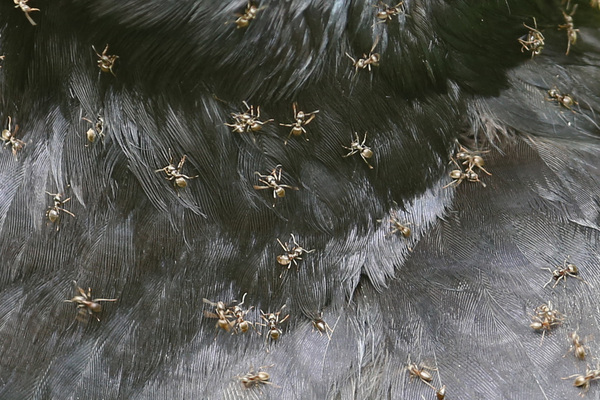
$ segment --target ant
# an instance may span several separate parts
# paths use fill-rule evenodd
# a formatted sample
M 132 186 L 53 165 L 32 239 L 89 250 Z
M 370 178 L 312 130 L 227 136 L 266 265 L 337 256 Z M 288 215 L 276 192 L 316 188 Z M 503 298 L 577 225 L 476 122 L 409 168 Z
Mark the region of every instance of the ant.
M 557 100 L 561 105 L 570 110 L 574 112 L 571 108 L 574 104 L 578 104 L 569 94 L 561 95 L 558 89 L 554 88 L 549 90 L 548 91 L 548 95 L 551 97 L 547 100 Z
M 542 339 L 542 343 L 546 332 L 546 331 L 550 331 L 554 326 L 561 325 L 564 320 L 563 314 L 553 308 L 551 302 L 547 303 L 537 307 L 534 311 L 535 315 L 531 316 L 533 321 L 529 326 L 536 331 L 543 330 Z
M 483 156 L 482 158 L 480 154 L 484 154 L 490 152 L 488 151 L 482 152 L 480 153 L 472 151 L 466 148 L 459 144 L 460 148 L 456 155 L 456 157 L 459 161 L 463 161 L 461 165 L 467 165 L 468 163 L 467 171 L 473 171 L 473 168 L 476 167 L 480 170 L 488 175 L 493 175 L 483 168 L 484 162 Z
M 28 0 L 14 0 L 14 4 L 16 4 L 15 8 L 21 8 L 29 22 L 34 26 L 38 25 L 35 22 L 28 13 L 35 11 L 40 11 L 40 10 L 36 8 L 32 8 L 27 5 Z
M 77 319 L 82 321 L 84 317 L 94 316 L 98 321 L 100 321 L 99 317 L 95 314 L 102 312 L 102 307 L 98 302 L 114 302 L 118 299 L 92 299 L 91 288 L 88 288 L 87 294 L 82 288 L 77 286 L 76 281 L 72 281 L 76 289 L 76 296 L 69 300 L 65 300 L 64 302 L 76 303 L 78 311 Z
M 574 351 L 575 356 L 580 360 L 584 360 L 586 356 L 586 352 L 585 347 L 581 341 L 579 336 L 576 331 L 573 331 L 569 336 L 570 340 L 572 341 L 572 345 L 567 353 Z M 563 357 L 567 356 L 565 354 Z
M 371 65 L 375 66 L 379 66 L 380 56 L 378 53 L 373 53 L 373 52 L 379 41 L 379 37 L 377 37 L 368 55 L 363 53 L 363 57 L 356 60 L 352 57 L 346 52 L 345 55 L 351 59 L 355 68 L 355 75 L 359 69 L 363 69 L 367 68 L 371 72 Z
M 456 165 L 458 169 L 452 170 L 448 175 L 454 180 L 442 188 L 446 188 L 452 186 L 456 187 L 460 185 L 464 179 L 470 182 L 477 182 L 481 183 L 483 187 L 487 187 L 485 183 L 480 181 L 478 174 L 471 170 L 467 169 L 465 173 L 461 168 L 461 166 L 457 163 L 455 159 L 451 158 L 452 162 Z
M 443 386 L 439 388 L 436 392 L 436 396 L 438 400 L 443 400 L 445 399 L 446 391 L 446 387 L 444 384 Z
M 235 22 L 238 29 L 242 28 L 246 28 L 249 24 L 251 20 L 255 19 L 257 12 L 265 8 L 265 7 L 258 8 L 257 6 L 252 4 L 249 0 L 244 13 L 244 14 L 235 13 L 238 17 Z
M 315 319 L 312 320 L 312 324 L 314 328 L 318 331 L 321 336 L 325 333 L 330 341 L 331 339 L 331 335 L 334 331 L 333 330 L 323 319 L 323 314 L 322 310 L 319 314 L 319 318 Z
M 600 369 L 592 370 L 587 365 L 585 375 L 577 374 L 572 375 L 561 379 L 569 379 L 575 377 L 574 386 L 583 388 L 585 390 L 584 393 L 589 390 L 590 382 L 594 380 L 600 379 Z
M 224 123 L 225 125 L 233 128 L 233 132 L 239 133 L 248 132 L 256 132 L 262 129 L 262 126 L 267 123 L 275 120 L 271 119 L 264 121 L 260 121 L 260 106 L 257 106 L 256 111 L 256 116 L 254 113 L 254 108 L 251 104 L 250 107 L 245 100 L 241 103 L 243 103 L 247 109 L 245 112 L 239 113 L 233 113 L 231 114 L 235 120 L 233 124 Z
M 82 119 L 90 123 L 94 124 L 94 127 L 89 129 L 86 133 L 87 140 L 93 144 L 98 136 L 104 138 L 104 120 L 102 116 L 98 115 L 95 122 L 91 121 L 91 120 L 84 117 Z
M 357 132 L 355 132 L 355 140 L 351 141 L 350 147 L 342 146 L 344 148 L 351 151 L 342 157 L 348 157 L 353 155 L 359 153 L 364 162 L 367 164 L 370 169 L 373 169 L 373 165 L 372 167 L 367 160 L 372 157 L 374 153 L 371 148 L 365 145 L 367 137 L 367 132 L 365 135 L 361 143 L 359 136 Z
M 307 250 L 301 247 L 296 241 L 295 236 L 291 233 L 292 241 L 295 247 L 291 248 L 288 243 L 283 244 L 278 238 L 277 241 L 286 253 L 282 255 L 277 255 L 277 262 L 282 265 L 287 267 L 288 271 L 291 267 L 292 263 L 298 268 L 298 264 L 296 260 L 302 260 L 301 256 L 304 253 L 310 253 L 315 251 L 315 249 Z M 283 270 L 280 277 L 280 279 L 283 274 Z
M 540 269 L 551 271 L 552 275 L 551 279 L 544 285 L 544 289 L 553 279 L 556 280 L 552 288 L 555 288 L 562 279 L 566 285 L 566 280 L 568 276 L 578 279 L 587 284 L 587 282 L 578 276 L 579 271 L 577 266 L 573 264 L 568 262 L 570 257 L 567 257 L 563 263 L 563 266 L 553 270 L 547 267 Z
M 399 3 L 392 7 L 380 1 L 378 5 L 374 5 L 372 6 L 378 8 L 378 12 L 376 14 L 377 19 L 379 19 L 378 23 L 386 23 L 387 21 L 391 21 L 393 16 L 399 15 L 399 14 L 404 12 L 403 0 Z
M 262 366 L 256 374 L 252 368 L 250 372 L 243 376 L 238 378 L 245 388 L 249 388 L 257 386 L 260 384 L 273 384 L 269 382 L 270 378 L 270 374 L 264 371 L 259 371 L 263 368 Z
M 390 217 L 390 222 L 392 229 L 386 236 L 391 236 L 398 232 L 399 232 L 403 235 L 402 236 L 406 238 L 410 237 L 411 233 L 411 229 L 407 226 L 405 225 L 410 225 L 412 224 L 408 223 L 403 224 L 398 221 L 396 213 L 393 213 Z M 377 220 L 380 221 L 382 220 Z
M 203 302 L 210 305 L 215 307 L 215 313 L 207 312 L 209 311 L 204 310 L 204 315 L 209 318 L 217 318 L 218 320 L 215 328 L 220 328 L 228 332 L 236 324 L 233 322 L 228 319 L 233 317 L 232 311 L 226 307 L 225 303 L 221 301 L 213 302 L 203 297 Z
M 545 44 L 545 38 L 537 28 L 537 23 L 535 17 L 533 17 L 535 29 L 523 23 L 524 26 L 529 29 L 529 32 L 525 35 L 518 39 L 518 41 L 521 45 L 521 52 L 530 51 L 532 58 L 537 55 L 541 54 Z
M 15 135 L 20 126 L 16 125 L 13 133 L 12 131 L 11 124 L 12 121 L 10 115 L 8 118 L 8 128 L 3 130 L 1 136 L 2 139 L 5 143 L 5 147 L 11 145 L 13 155 L 16 156 L 17 152 L 23 149 L 25 142 L 16 138 Z
M 71 198 L 66 198 L 68 199 L 62 200 L 63 194 L 58 193 L 54 194 L 46 191 L 45 193 L 53 197 L 53 201 L 54 205 L 53 206 L 49 206 L 47 212 L 46 210 L 46 215 L 49 221 L 52 223 L 59 221 L 60 217 L 60 211 L 62 211 L 73 217 L 76 217 L 73 213 L 63 208 L 65 203 L 71 200 Z M 59 230 L 59 226 L 57 223 L 57 231 Z
M 272 340 L 278 340 L 282 333 L 282 332 L 278 325 L 284 322 L 289 318 L 289 314 L 281 319 L 279 317 L 283 309 L 287 306 L 285 304 L 278 312 L 266 314 L 261 310 L 261 317 L 267 324 L 257 323 L 257 324 L 268 327 L 269 331 L 269 335 Z
M 92 47 L 98 58 L 97 63 L 102 72 L 109 72 L 116 77 L 116 75 L 113 70 L 114 65 L 119 56 L 115 55 L 108 55 L 106 54 L 108 50 L 109 46 L 108 43 L 101 54 L 99 53 L 92 44 Z
M 571 13 L 568 15 L 564 9 L 562 12 L 565 22 L 565 24 L 559 25 L 558 28 L 559 30 L 566 29 L 567 31 L 568 44 L 567 49 L 565 55 L 569 55 L 571 45 L 575 45 L 577 40 L 577 32 L 579 32 L 579 29 L 574 29 L 573 17 L 577 9 L 578 5 L 577 3 L 572 9 Z
M 186 160 L 186 154 L 181 159 L 177 167 L 173 163 L 173 159 L 170 155 L 169 165 L 163 168 L 155 170 L 154 172 L 165 172 L 167 180 L 173 181 L 175 188 L 185 188 L 188 184 L 187 180 L 195 179 L 200 176 L 198 175 L 190 177 L 181 173 L 182 168 Z
M 424 383 L 436 391 L 436 389 L 430 382 L 434 379 L 431 373 L 426 370 L 434 371 L 438 369 L 434 368 L 431 368 L 423 365 L 419 366 L 410 362 L 410 357 L 409 355 L 408 364 L 406 368 L 408 371 L 411 379 L 417 377 Z
M 242 332 L 247 332 L 251 325 L 254 329 L 253 323 L 244 319 L 245 315 L 252 310 L 253 306 L 246 310 L 243 310 L 240 306 L 244 303 L 247 293 L 245 293 L 242 298 L 242 302 L 229 309 L 230 313 L 235 319 L 231 324 L 235 334 L 238 328 Z
M 254 190 L 272 189 L 274 201 L 279 197 L 280 198 L 285 197 L 285 188 L 296 190 L 300 188 L 287 185 L 281 183 L 282 168 L 281 165 L 277 165 L 272 171 L 269 175 L 263 175 L 258 172 L 254 174 L 259 176 L 259 182 L 267 186 L 253 185 Z M 272 206 L 275 207 L 275 201 Z
M 319 112 L 318 110 L 312 112 L 306 113 L 302 111 L 297 111 L 297 103 L 294 102 L 293 105 L 294 116 L 295 122 L 291 124 L 284 124 L 280 123 L 281 126 L 286 126 L 292 128 L 284 144 L 287 144 L 287 142 L 292 135 L 296 136 L 300 136 L 302 133 L 307 134 L 304 126 L 309 124 L 316 116 L 315 114 Z M 307 141 L 310 139 L 306 138 L 305 140 Z

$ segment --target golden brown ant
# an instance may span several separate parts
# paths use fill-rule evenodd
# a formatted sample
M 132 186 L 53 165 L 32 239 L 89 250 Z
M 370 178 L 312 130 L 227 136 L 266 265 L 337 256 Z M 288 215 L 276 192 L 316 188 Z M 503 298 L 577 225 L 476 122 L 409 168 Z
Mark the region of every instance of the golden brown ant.
M 534 311 L 536 314 L 531 316 L 533 322 L 530 325 L 531 328 L 537 331 L 543 330 L 543 332 L 541 341 L 543 342 L 544 337 L 546 332 L 549 332 L 554 326 L 561 325 L 564 320 L 563 314 L 553 308 L 551 302 L 547 303 L 537 307 Z
M 46 191 L 46 194 L 53 196 L 53 200 L 54 206 L 49 206 L 47 212 L 46 210 L 46 215 L 48 219 L 51 223 L 55 223 L 59 221 L 60 217 L 60 211 L 64 212 L 73 217 L 76 217 L 73 213 L 63 208 L 65 203 L 71 200 L 71 198 L 66 198 L 68 199 L 62 200 L 63 194 L 58 193 L 54 194 Z M 56 229 L 58 232 L 59 226 L 57 223 Z
M 255 19 L 257 12 L 264 9 L 265 7 L 258 8 L 257 6 L 252 4 L 250 0 L 249 0 L 245 10 L 244 14 L 235 13 L 238 17 L 235 22 L 238 29 L 242 28 L 246 28 L 249 24 L 251 20 Z
M 15 8 L 21 8 L 29 22 L 34 26 L 37 25 L 34 20 L 33 20 L 29 14 L 30 12 L 37 11 L 41 11 L 38 9 L 29 7 L 27 4 L 29 0 L 14 0 L 14 4 L 16 4 Z
M 557 269 L 553 270 L 547 267 L 540 269 L 549 271 L 553 274 L 551 278 L 544 286 L 544 288 L 554 280 L 552 279 L 557 280 L 551 288 L 555 288 L 562 279 L 566 285 L 566 280 L 569 276 L 577 279 L 587 284 L 587 282 L 578 276 L 579 271 L 577 266 L 569 262 L 568 261 L 570 257 L 567 257 L 563 263 L 562 267 L 559 266 Z
M 86 133 L 87 140 L 92 143 L 94 143 L 97 137 L 104 138 L 104 120 L 102 116 L 98 115 L 95 122 L 91 121 L 91 120 L 84 117 L 82 119 L 94 125 L 93 128 L 88 129 Z
M 250 132 L 250 131 L 255 132 L 261 130 L 263 125 L 275 120 L 271 119 L 264 121 L 260 121 L 260 106 L 256 106 L 256 116 L 254 113 L 254 106 L 250 105 L 250 107 L 245 100 L 242 102 L 247 109 L 247 110 L 241 113 L 233 113 L 231 114 L 234 119 L 234 124 L 225 123 L 225 125 L 233 128 L 232 131 L 237 133 Z
M 442 187 L 445 188 L 452 186 L 456 187 L 460 185 L 463 180 L 466 180 L 470 182 L 476 182 L 480 183 L 483 187 L 487 187 L 485 183 L 479 180 L 478 174 L 471 170 L 463 171 L 460 166 L 455 159 L 451 158 L 451 161 L 456 165 L 458 169 L 453 170 L 448 174 L 453 180 L 448 184 Z
M 113 70 L 114 65 L 119 56 L 115 55 L 108 55 L 106 54 L 108 50 L 109 46 L 108 43 L 101 54 L 99 53 L 92 44 L 92 47 L 98 58 L 97 63 L 102 72 L 109 72 L 116 77 L 116 75 Z
M 415 377 L 419 378 L 421 381 L 436 391 L 436 389 L 430 382 L 434 379 L 431 373 L 426 370 L 433 371 L 437 370 L 436 368 L 432 368 L 422 365 L 420 367 L 416 364 L 410 362 L 410 357 L 409 355 L 408 364 L 406 368 L 408 370 L 411 381 Z
M 114 302 L 118 299 L 92 299 L 91 288 L 88 288 L 87 294 L 82 288 L 77 286 L 76 281 L 72 281 L 78 294 L 69 300 L 65 300 L 65 302 L 76 303 L 78 311 L 77 319 L 81 321 L 85 318 L 90 316 L 94 316 L 99 322 L 100 320 L 96 314 L 102 312 L 102 306 L 98 303 L 103 302 Z
M 279 317 L 282 311 L 286 306 L 285 304 L 278 312 L 266 314 L 261 310 L 261 317 L 267 324 L 257 323 L 257 324 L 268 327 L 269 331 L 269 337 L 273 340 L 278 340 L 282 333 L 282 332 L 278 325 L 284 322 L 288 319 L 290 315 L 288 314 L 280 320 Z
M 257 386 L 261 384 L 273 384 L 269 382 L 270 378 L 270 374 L 264 371 L 259 370 L 265 367 L 262 367 L 256 372 L 251 368 L 250 372 L 243 376 L 238 378 L 245 388 L 249 388 Z
M 570 341 L 571 340 L 572 344 L 568 352 L 567 353 L 573 351 L 577 359 L 584 360 L 586 356 L 586 351 L 585 347 L 581 341 L 579 336 L 576 331 L 573 331 L 569 336 Z
M 11 124 L 11 118 L 9 115 L 8 120 L 8 128 L 3 130 L 1 137 L 4 143 L 4 146 L 7 147 L 10 145 L 12 150 L 13 155 L 16 156 L 17 152 L 23 149 L 25 142 L 16 138 L 15 136 L 20 126 L 16 125 L 13 133 L 12 131 Z
M 251 325 L 254 329 L 253 323 L 244 319 L 245 315 L 252 310 L 253 306 L 246 310 L 243 310 L 240 306 L 244 303 L 247 293 L 245 293 L 242 298 L 242 301 L 238 304 L 230 308 L 231 316 L 236 319 L 231 324 L 233 328 L 233 333 L 237 333 L 238 328 L 242 332 L 247 332 Z
M 378 53 L 373 53 L 373 52 L 379 41 L 379 36 L 375 40 L 373 45 L 368 55 L 363 53 L 363 57 L 356 60 L 346 52 L 345 55 L 351 59 L 355 68 L 355 73 L 357 73 L 359 69 L 363 69 L 367 68 L 371 72 L 371 66 L 379 66 L 380 56 Z
M 385 236 L 391 236 L 398 232 L 399 232 L 403 235 L 402 236 L 406 238 L 410 237 L 411 233 L 411 229 L 406 225 L 411 225 L 410 223 L 406 223 L 402 224 L 398 219 L 396 214 L 392 213 L 390 217 L 390 222 L 392 230 Z
M 295 122 L 290 124 L 286 124 L 280 123 L 281 126 L 286 126 L 292 128 L 284 144 L 287 144 L 287 142 L 292 135 L 296 136 L 300 136 L 303 132 L 305 134 L 307 133 L 304 127 L 310 123 L 316 116 L 315 114 L 319 112 L 318 110 L 312 112 L 306 113 L 302 111 L 297 111 L 297 103 L 294 102 L 293 105 L 294 116 Z M 304 139 L 307 141 L 310 139 L 306 138 Z
M 391 21 L 393 16 L 399 15 L 399 14 L 404 12 L 403 0 L 399 3 L 392 7 L 380 1 L 378 5 L 374 5 L 372 6 L 378 8 L 376 15 L 377 19 L 379 19 L 379 23 L 384 23 L 388 21 Z
M 566 56 L 569 54 L 571 45 L 575 45 L 577 40 L 577 33 L 580 30 L 574 28 L 573 17 L 577 9 L 578 5 L 577 3 L 572 9 L 571 13 L 568 15 L 564 9 L 562 12 L 565 22 L 565 24 L 559 25 L 558 28 L 559 30 L 566 29 L 567 31 L 568 44 L 566 52 Z
M 473 171 L 473 168 L 477 167 L 478 169 L 491 176 L 491 173 L 484 169 L 484 158 L 479 154 L 484 154 L 490 151 L 478 152 L 472 151 L 466 148 L 459 144 L 459 150 L 456 155 L 456 158 L 460 161 L 462 161 L 462 165 L 467 165 L 467 171 Z
M 443 400 L 445 399 L 446 391 L 446 386 L 444 385 L 437 390 L 436 391 L 436 396 L 438 400 Z
M 525 35 L 518 39 L 518 41 L 521 45 L 521 52 L 527 51 L 531 51 L 531 57 L 541 54 L 545 44 L 545 38 L 537 28 L 537 23 L 535 17 L 533 17 L 535 29 L 523 23 L 524 26 L 529 29 L 529 32 Z
M 571 108 L 573 105 L 578 104 L 569 94 L 561 95 L 558 89 L 554 88 L 549 90 L 548 91 L 548 95 L 551 97 L 547 100 L 557 100 L 561 105 L 570 110 L 574 112 Z
M 281 198 L 285 197 L 285 189 L 299 190 L 299 188 L 283 184 L 281 184 L 282 169 L 281 165 L 277 165 L 272 171 L 269 175 L 263 175 L 258 172 L 254 174 L 259 176 L 259 182 L 267 186 L 253 185 L 254 190 L 273 189 L 273 196 L 274 200 L 273 207 L 275 207 L 275 201 L 278 197 Z
M 331 335 L 329 334 L 333 334 L 333 330 L 323 319 L 323 314 L 322 310 L 319 314 L 319 318 L 313 319 L 312 322 L 313 327 L 318 331 L 321 336 L 325 333 L 330 341 L 331 339 Z
M 292 263 L 298 268 L 298 264 L 296 260 L 302 260 L 301 256 L 305 253 L 310 253 L 315 251 L 314 249 L 310 250 L 307 250 L 301 247 L 296 241 L 295 237 L 292 233 L 291 235 L 294 246 L 293 248 L 286 242 L 284 245 L 278 238 L 277 241 L 284 250 L 286 252 L 282 255 L 277 255 L 277 262 L 282 265 L 287 267 L 288 271 L 291 267 Z M 283 270 L 280 277 L 280 279 L 283 274 Z
M 181 173 L 182 168 L 186 160 L 186 154 L 181 159 L 177 167 L 173 163 L 173 159 L 170 155 L 169 165 L 163 168 L 155 170 L 154 172 L 165 172 L 167 180 L 173 181 L 175 188 L 185 188 L 188 184 L 187 180 L 195 179 L 200 176 L 198 175 L 190 177 Z
M 344 148 L 351 151 L 342 157 L 348 157 L 358 153 L 366 164 L 367 164 L 370 169 L 373 169 L 373 165 L 372 167 L 367 160 L 372 157 L 374 153 L 371 148 L 365 145 L 367 138 L 367 132 L 365 135 L 361 143 L 359 136 L 357 132 L 355 132 L 355 139 L 351 142 L 350 147 L 342 146 Z
M 579 374 L 575 374 L 561 379 L 569 379 L 575 377 L 573 386 L 580 387 L 584 389 L 584 393 L 588 391 L 590 386 L 591 381 L 594 380 L 600 379 L 600 369 L 591 370 L 589 366 L 586 367 L 586 373 L 583 375 Z
M 228 332 L 236 324 L 228 319 L 234 317 L 231 310 L 226 307 L 225 303 L 221 301 L 213 302 L 203 297 L 203 302 L 210 305 L 215 307 L 215 312 L 213 313 L 209 312 L 205 310 L 204 315 L 209 318 L 217 318 L 218 320 L 215 328 L 220 328 Z

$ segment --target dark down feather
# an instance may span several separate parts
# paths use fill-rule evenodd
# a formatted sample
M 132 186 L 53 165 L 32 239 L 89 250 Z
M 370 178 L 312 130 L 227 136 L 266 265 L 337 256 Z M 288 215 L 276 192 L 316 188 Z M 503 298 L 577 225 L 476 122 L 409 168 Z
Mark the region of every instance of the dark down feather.
M 359 0 L 196 0 L 3 1 L 0 7 L 0 120 L 4 129 L 0 163 L 0 399 L 436 399 L 436 391 L 445 385 L 448 399 L 533 399 L 600 398 L 598 355 L 600 277 L 600 169 L 600 11 L 597 1 L 406 0 L 398 5 Z M 460 145 L 479 154 L 471 153 L 454 163 Z M 270 339 L 268 314 L 279 320 Z M 212 318 L 220 301 L 225 303 L 220 318 Z M 243 299 L 241 321 L 232 312 Z M 293 252 L 292 234 L 303 251 Z M 242 333 L 244 319 L 255 324 Z M 574 357 L 585 350 L 586 361 Z

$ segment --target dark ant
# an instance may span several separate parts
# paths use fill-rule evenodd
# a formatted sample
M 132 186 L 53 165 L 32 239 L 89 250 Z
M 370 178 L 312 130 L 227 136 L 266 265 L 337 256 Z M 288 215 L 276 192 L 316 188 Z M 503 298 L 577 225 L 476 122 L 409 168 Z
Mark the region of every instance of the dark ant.
M 87 140 L 92 143 L 94 143 L 97 137 L 104 138 L 104 120 L 102 116 L 98 115 L 95 122 L 91 121 L 91 120 L 84 117 L 82 119 L 94 125 L 93 128 L 88 129 L 86 133 Z
M 586 356 L 586 352 L 585 347 L 581 341 L 579 336 L 575 330 L 574 332 L 573 332 L 569 335 L 570 341 L 571 339 L 572 344 L 568 352 L 567 353 L 574 351 L 575 357 L 581 360 L 584 360 Z M 567 355 L 565 354 L 563 357 Z
M 321 336 L 325 333 L 330 341 L 331 339 L 331 335 L 329 334 L 333 334 L 333 330 L 323 319 L 323 312 L 319 312 L 319 318 L 313 319 L 312 322 L 313 327 L 318 331 Z
M 260 106 L 257 106 L 256 111 L 256 116 L 254 113 L 254 108 L 251 104 L 250 107 L 245 100 L 241 103 L 243 103 L 247 109 L 245 112 L 239 113 L 233 113 L 231 114 L 235 120 L 233 124 L 225 123 L 225 125 L 233 128 L 232 131 L 237 133 L 250 132 L 250 131 L 255 132 L 261 130 L 263 125 L 275 120 L 271 119 L 264 121 L 260 121 Z
M 78 294 L 69 300 L 65 300 L 65 302 L 76 303 L 78 311 L 77 319 L 81 321 L 86 317 L 93 316 L 99 321 L 100 321 L 99 317 L 95 314 L 102 312 L 102 306 L 98 303 L 103 302 L 114 302 L 118 299 L 92 299 L 91 288 L 88 288 L 87 294 L 82 288 L 77 286 L 76 281 L 72 281 Z
M 273 313 L 265 314 L 261 309 L 261 317 L 267 324 L 257 323 L 257 324 L 268 327 L 269 331 L 269 336 L 273 341 L 278 340 L 282 333 L 282 332 L 278 325 L 284 322 L 289 318 L 289 314 L 280 320 L 279 317 L 282 311 L 286 306 L 284 305 L 277 313 Z
M 273 196 L 274 200 L 273 207 L 275 207 L 275 201 L 278 197 L 281 198 L 285 197 L 285 188 L 295 190 L 299 190 L 299 188 L 287 185 L 281 183 L 282 168 L 281 165 L 277 165 L 272 171 L 269 175 L 263 175 L 258 172 L 254 174 L 259 176 L 259 182 L 267 186 L 253 185 L 254 190 L 273 189 Z
M 456 187 L 460 185 L 463 180 L 466 180 L 470 182 L 476 182 L 480 183 L 484 187 L 486 187 L 486 184 L 479 180 L 478 174 L 471 170 L 468 170 L 465 172 L 462 170 L 460 165 L 451 157 L 452 162 L 456 165 L 458 169 L 453 170 L 448 174 L 453 180 L 448 184 L 442 187 L 445 188 L 452 186 Z
M 11 123 L 12 121 L 10 115 L 8 118 L 8 128 L 3 130 L 1 137 L 4 142 L 5 147 L 11 146 L 13 155 L 16 156 L 17 152 L 23 149 L 25 142 L 16 138 L 15 136 L 17 131 L 18 131 L 19 127 L 17 124 L 15 127 L 14 132 L 12 132 Z
M 473 171 L 474 166 L 478 168 L 489 176 L 493 175 L 483 168 L 484 164 L 484 158 L 479 154 L 484 154 L 490 152 L 488 151 L 482 152 L 480 153 L 472 151 L 466 148 L 459 144 L 460 148 L 456 155 L 456 157 L 459 161 L 463 161 L 461 165 L 468 165 L 466 172 Z
M 47 212 L 46 210 L 46 215 L 48 219 L 51 223 L 55 223 L 59 221 L 60 217 L 60 211 L 64 212 L 73 217 L 76 217 L 73 213 L 63 208 L 65 203 L 71 200 L 71 198 L 66 198 L 68 199 L 62 200 L 63 194 L 58 193 L 54 194 L 46 191 L 45 193 L 53 197 L 53 201 L 54 205 L 53 206 L 49 206 Z M 59 225 L 57 224 L 56 230 L 59 231 Z
M 409 355 L 408 364 L 406 368 L 408 371 L 411 379 L 417 377 L 424 383 L 436 391 L 436 389 L 430 382 L 434 379 L 431 373 L 426 370 L 434 371 L 438 369 L 434 368 L 431 368 L 423 365 L 419 366 L 410 362 L 410 357 Z
M 319 112 L 318 110 L 312 112 L 306 113 L 302 111 L 297 111 L 297 103 L 294 102 L 293 105 L 294 116 L 295 122 L 291 124 L 286 124 L 280 123 L 281 126 L 286 126 L 292 128 L 284 144 L 287 144 L 287 142 L 292 135 L 296 136 L 300 136 L 303 132 L 305 134 L 307 133 L 304 127 L 310 123 L 316 116 L 315 114 Z M 306 138 L 304 139 L 307 141 L 310 139 Z
M 403 0 L 399 3 L 392 7 L 380 1 L 378 5 L 374 5 L 378 10 L 376 14 L 377 19 L 379 19 L 378 23 L 386 23 L 387 21 L 391 21 L 393 16 L 399 15 L 399 14 L 404 12 Z
M 235 22 L 238 29 L 242 28 L 246 28 L 249 24 L 251 20 L 255 19 L 257 12 L 265 8 L 265 7 L 258 8 L 257 6 L 252 4 L 249 0 L 244 13 L 244 14 L 235 13 L 238 17 Z
M 277 241 L 284 250 L 285 254 L 277 256 L 277 262 L 282 265 L 287 267 L 288 271 L 291 267 L 292 263 L 298 268 L 298 264 L 296 260 L 302 260 L 301 256 L 304 253 L 311 253 L 316 250 L 307 250 L 303 248 L 297 243 L 295 238 L 293 234 L 291 234 L 292 240 L 294 246 L 292 249 L 287 242 L 284 245 L 278 238 Z M 280 277 L 280 279 L 283 274 L 283 270 Z
M 370 169 L 373 169 L 373 165 L 372 167 L 367 160 L 372 157 L 374 153 L 371 148 L 365 145 L 367 137 L 367 132 L 365 135 L 361 143 L 359 136 L 357 132 L 355 132 L 355 139 L 351 142 L 350 147 L 342 146 L 344 148 L 351 151 L 342 157 L 348 157 L 358 153 L 366 164 L 367 164 Z
M 38 25 L 34 21 L 29 14 L 30 12 L 37 11 L 41 11 L 38 9 L 29 7 L 27 4 L 29 0 L 14 0 L 14 4 L 16 4 L 15 8 L 21 8 L 29 22 L 34 26 Z
M 537 23 L 535 17 L 533 17 L 535 29 L 523 23 L 524 26 L 529 29 L 529 32 L 517 40 L 522 45 L 521 52 L 527 51 L 531 51 L 531 57 L 541 54 L 545 44 L 545 38 L 537 28 Z
M 555 88 L 548 90 L 548 95 L 551 97 L 547 100 L 557 100 L 561 105 L 570 110 L 574 112 L 571 108 L 573 105 L 578 104 L 569 94 L 561 95 L 559 91 Z
M 220 328 L 228 332 L 236 324 L 228 319 L 234 317 L 231 310 L 226 307 L 225 303 L 221 301 L 213 302 L 203 297 L 203 302 L 210 305 L 215 307 L 215 313 L 212 313 L 205 310 L 204 315 L 209 318 L 217 318 L 218 320 L 215 328 Z
M 554 280 L 552 279 L 557 280 L 551 288 L 555 288 L 562 279 L 566 285 L 566 280 L 569 276 L 577 279 L 587 284 L 587 282 L 578 276 L 579 271 L 577 266 L 573 264 L 568 262 L 570 257 L 567 257 L 563 263 L 563 266 L 553 270 L 547 267 L 540 269 L 549 271 L 553 274 L 551 278 L 544 286 L 544 288 Z
M 119 56 L 115 55 L 108 55 L 106 54 L 108 50 L 109 46 L 108 43 L 101 54 L 99 53 L 92 44 L 92 47 L 98 58 L 97 63 L 102 72 L 109 72 L 116 77 L 116 75 L 113 70 L 114 65 Z
M 261 369 L 266 367 L 260 367 L 258 372 L 254 372 L 253 367 L 250 372 L 243 376 L 238 378 L 245 388 L 249 388 L 257 386 L 261 384 L 273 384 L 269 382 L 270 378 L 270 374 L 264 371 L 259 371 Z
M 181 159 L 177 167 L 173 163 L 173 159 L 170 155 L 169 165 L 163 168 L 155 170 L 154 172 L 165 172 L 167 180 L 173 181 L 175 188 L 185 188 L 188 184 L 187 180 L 195 179 L 200 176 L 198 175 L 190 177 L 181 173 L 182 168 L 186 160 L 186 154 Z
M 562 12 L 565 22 L 565 24 L 559 25 L 558 28 L 559 30 L 566 29 L 567 31 L 568 44 L 566 54 L 567 55 L 569 54 L 571 45 L 575 45 L 577 40 L 577 33 L 580 30 L 574 28 L 573 17 L 577 9 L 578 5 L 577 3 L 572 9 L 571 13 L 568 15 L 564 9 Z
M 380 56 L 378 53 L 373 53 L 373 52 L 379 41 L 379 37 L 377 37 L 368 55 L 363 53 L 363 57 L 356 60 L 352 57 L 346 52 L 345 55 L 351 59 L 355 68 L 355 75 L 359 69 L 363 69 L 367 68 L 371 72 L 371 66 L 379 66 Z
M 247 332 L 251 325 L 254 329 L 253 323 L 244 319 L 245 315 L 252 310 L 253 306 L 246 310 L 243 310 L 240 306 L 244 303 L 247 293 L 245 293 L 242 298 L 241 302 L 230 309 L 231 316 L 235 319 L 232 324 L 233 329 L 236 334 L 238 327 L 241 332 Z
M 582 395 L 586 393 L 589 389 L 591 381 L 594 380 L 600 379 L 600 369 L 592 370 L 587 365 L 586 369 L 586 373 L 583 375 L 579 374 L 575 374 L 561 379 L 569 379 L 575 377 L 573 386 L 580 387 L 584 389 L 584 391 Z

